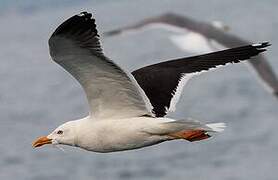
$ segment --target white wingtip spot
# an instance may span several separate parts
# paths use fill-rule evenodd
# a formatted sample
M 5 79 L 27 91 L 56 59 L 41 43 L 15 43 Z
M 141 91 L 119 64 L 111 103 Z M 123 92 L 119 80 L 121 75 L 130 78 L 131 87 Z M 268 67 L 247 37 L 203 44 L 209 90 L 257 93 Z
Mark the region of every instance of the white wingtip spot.
M 77 16 L 82 17 L 86 15 L 84 12 L 79 13 L 81 14 L 77 14 Z
M 271 45 L 269 42 L 266 41 L 261 43 L 252 44 L 253 47 L 262 48 L 267 47 Z
M 255 43 L 257 44 L 252 44 L 253 48 L 254 47 L 262 46 L 262 43 Z

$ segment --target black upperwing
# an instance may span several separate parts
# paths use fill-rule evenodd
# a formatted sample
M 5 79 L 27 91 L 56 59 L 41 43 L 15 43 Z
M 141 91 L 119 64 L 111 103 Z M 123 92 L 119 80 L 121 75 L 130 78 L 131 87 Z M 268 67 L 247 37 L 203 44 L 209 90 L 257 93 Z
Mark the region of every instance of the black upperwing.
M 157 117 L 162 117 L 166 115 L 170 107 L 171 101 L 176 92 L 178 85 L 182 78 L 186 78 L 190 74 L 197 73 L 207 71 L 212 68 L 215 68 L 220 65 L 224 65 L 228 63 L 238 63 L 241 61 L 247 60 L 254 56 L 255 56 L 262 52 L 266 51 L 266 47 L 271 45 L 267 42 L 256 44 L 233 48 L 225 50 L 202 55 L 172 60 L 144 67 L 134 71 L 132 73 L 138 83 L 144 91 L 153 106 L 153 111 Z

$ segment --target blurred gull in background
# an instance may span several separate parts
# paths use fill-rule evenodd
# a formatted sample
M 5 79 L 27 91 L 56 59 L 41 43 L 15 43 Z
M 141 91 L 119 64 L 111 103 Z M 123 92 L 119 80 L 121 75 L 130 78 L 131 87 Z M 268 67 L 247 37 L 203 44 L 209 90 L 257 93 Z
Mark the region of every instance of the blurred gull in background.
M 143 28 L 163 28 L 183 35 L 174 35 L 170 36 L 170 40 L 178 47 L 182 50 L 187 52 L 196 53 L 206 53 L 249 44 L 251 43 L 235 35 L 231 34 L 227 32 L 230 28 L 226 25 L 219 21 L 213 21 L 211 24 L 195 20 L 191 18 L 183 16 L 173 13 L 167 13 L 162 15 L 149 18 L 129 26 L 123 27 L 118 29 L 105 32 L 103 35 L 107 37 L 122 34 L 135 32 Z M 266 59 L 263 55 L 259 55 L 253 59 L 248 61 L 248 65 L 251 65 L 259 77 L 262 83 L 274 96 L 278 98 L 278 80 L 275 74 L 270 65 Z

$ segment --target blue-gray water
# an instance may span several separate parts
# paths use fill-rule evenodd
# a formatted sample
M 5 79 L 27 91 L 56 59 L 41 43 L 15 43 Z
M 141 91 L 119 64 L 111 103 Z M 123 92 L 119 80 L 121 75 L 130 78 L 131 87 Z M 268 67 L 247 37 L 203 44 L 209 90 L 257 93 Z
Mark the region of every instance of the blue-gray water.
M 278 175 L 278 137 L 278 105 L 277 100 L 264 90 L 249 70 L 244 64 L 234 65 L 201 75 L 190 82 L 190 86 L 186 87 L 176 112 L 170 115 L 177 118 L 190 117 L 208 122 L 225 122 L 228 126 L 224 132 L 209 140 L 196 143 L 190 143 L 183 141 L 169 142 L 139 150 L 108 154 L 100 154 L 87 152 L 74 148 L 67 148 L 65 153 L 57 149 L 50 147 L 33 150 L 30 143 L 38 136 L 47 134 L 54 128 L 67 120 L 76 119 L 86 115 L 88 110 L 84 94 L 78 83 L 61 68 L 50 60 L 48 50 L 47 41 L 52 31 L 63 21 L 74 14 L 84 10 L 94 12 L 100 32 L 132 23 L 144 18 L 170 11 L 190 16 L 205 21 L 220 20 L 231 26 L 232 32 L 253 41 L 270 41 L 273 45 L 266 54 L 277 73 L 278 71 L 277 51 L 278 7 L 278 1 L 274 0 L 263 1 L 245 0 L 213 0 L 209 1 L 193 0 L 182 1 L 178 0 L 151 0 L 91 1 L 85 0 L 78 3 L 74 1 L 37 1 L 0 1 L 0 58 L 1 62 L 0 71 L 0 111 L 1 115 L 0 126 L 0 180 L 48 180 L 52 179 L 83 180 L 152 179 L 229 180 L 276 180 Z M 176 57 L 188 55 L 174 47 L 166 37 L 171 32 L 156 30 L 148 30 L 137 34 L 117 37 L 103 40 L 103 44 L 106 54 L 127 70 L 133 70 L 147 64 Z

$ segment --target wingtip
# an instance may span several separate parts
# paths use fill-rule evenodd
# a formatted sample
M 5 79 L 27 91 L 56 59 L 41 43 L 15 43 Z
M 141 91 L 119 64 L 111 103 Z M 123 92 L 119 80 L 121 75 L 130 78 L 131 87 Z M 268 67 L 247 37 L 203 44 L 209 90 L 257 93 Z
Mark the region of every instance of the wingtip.
M 82 12 L 78 14 L 74 16 L 76 16 L 80 18 L 85 20 L 86 21 L 91 21 L 95 22 L 95 20 L 92 13 L 89 13 L 85 11 Z
M 258 48 L 258 49 L 265 48 L 269 46 L 270 46 L 272 45 L 268 42 L 264 42 L 260 43 L 252 44 L 252 46 Z
M 112 30 L 110 31 L 104 32 L 103 35 L 104 37 L 108 37 L 117 35 L 122 33 L 122 31 L 120 30 Z
M 98 32 L 96 28 L 95 20 L 92 13 L 89 13 L 85 11 L 82 12 L 73 16 L 69 18 L 65 21 L 56 29 L 52 35 L 53 36 L 61 34 L 67 34 L 78 33 L 82 32 L 83 33 L 90 29 L 94 32 L 94 34 L 98 36 Z
M 92 17 L 92 13 L 89 13 L 85 11 L 82 12 L 78 14 L 77 15 L 77 16 L 82 17 L 86 17 L 91 18 Z
M 273 95 L 277 98 L 278 98 L 278 92 L 276 91 L 272 93 L 274 94 Z

